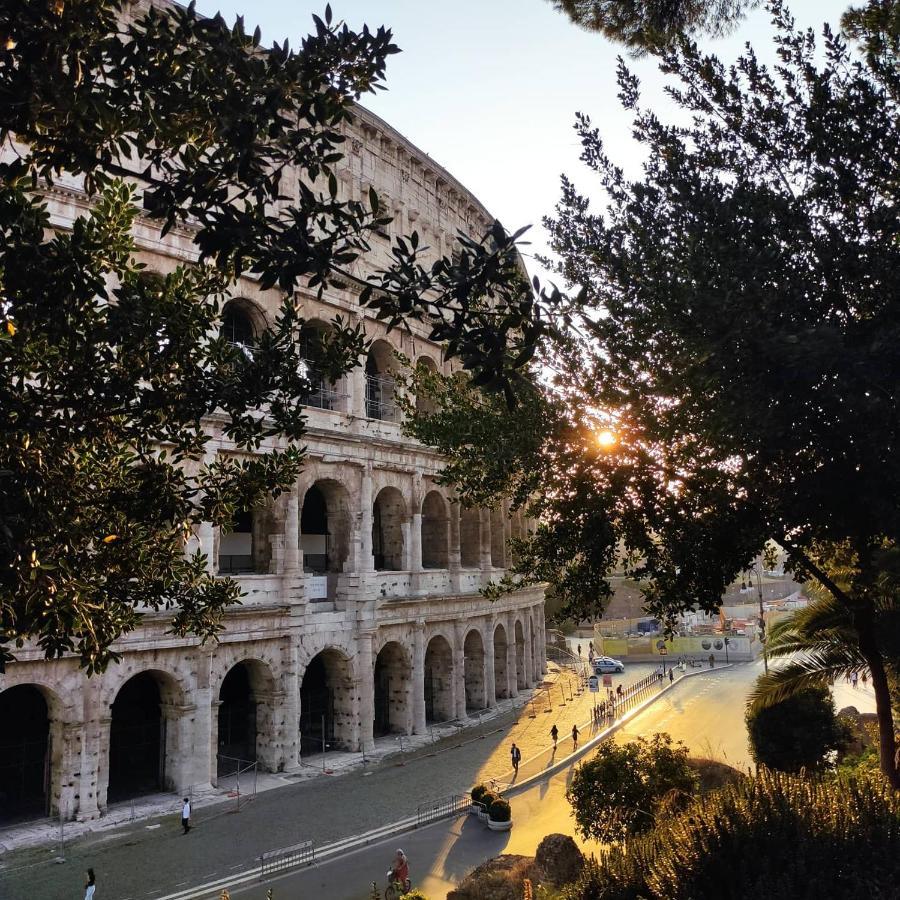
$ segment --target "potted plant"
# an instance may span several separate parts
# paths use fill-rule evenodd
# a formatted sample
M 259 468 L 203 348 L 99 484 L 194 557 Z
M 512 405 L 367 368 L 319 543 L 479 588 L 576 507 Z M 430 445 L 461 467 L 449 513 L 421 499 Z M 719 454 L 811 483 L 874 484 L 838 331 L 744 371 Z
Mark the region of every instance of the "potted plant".
M 497 794 L 489 790 L 486 790 L 481 799 L 479 805 L 478 816 L 483 821 L 488 821 L 490 808 L 492 803 L 499 798 Z
M 509 802 L 502 798 L 498 797 L 489 805 L 489 811 L 488 826 L 490 830 L 499 831 L 505 831 L 510 829 L 512 825 L 511 816 L 511 808 Z
M 470 812 L 477 813 L 482 809 L 482 803 L 484 795 L 488 789 L 483 783 L 479 783 L 472 788 L 471 793 L 471 798 L 472 804 L 470 808 Z

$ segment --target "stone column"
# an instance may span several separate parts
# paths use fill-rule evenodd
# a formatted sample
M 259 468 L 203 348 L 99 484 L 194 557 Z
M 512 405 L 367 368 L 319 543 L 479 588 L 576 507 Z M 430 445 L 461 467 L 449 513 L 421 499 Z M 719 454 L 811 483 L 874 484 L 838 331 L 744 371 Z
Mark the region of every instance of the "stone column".
M 413 514 L 409 526 L 409 568 L 411 572 L 417 573 L 421 573 L 422 569 L 422 545 L 421 541 L 422 523 L 422 514 L 419 512 Z
M 490 574 L 492 567 L 491 544 L 491 531 L 490 510 L 482 508 L 479 510 L 480 520 L 480 567 L 483 573 Z
M 525 676 L 526 686 L 529 688 L 533 687 L 535 681 L 531 638 L 532 634 L 531 615 L 525 614 L 523 621 L 523 630 L 525 642 L 525 651 L 524 655 L 525 665 Z
M 518 678 L 517 655 L 517 648 L 515 628 L 515 616 L 511 612 L 507 617 L 504 625 L 507 631 L 507 664 L 506 668 L 507 674 L 507 696 L 513 698 L 518 696 Z
M 454 706 L 456 718 L 464 722 L 467 717 L 465 681 L 465 667 L 464 644 L 466 631 L 464 624 L 457 622 L 454 628 L 453 665 L 453 674 Z
M 402 571 L 411 571 L 413 567 L 412 561 L 413 559 L 413 551 L 411 535 L 411 523 L 408 517 L 401 525 L 402 544 L 403 546 L 400 563 Z M 421 559 L 419 565 L 419 571 L 421 571 Z
M 415 622 L 413 629 L 412 704 L 412 733 L 417 734 L 426 734 L 426 708 L 425 704 L 424 665 L 425 657 L 424 620 L 420 619 Z
M 196 533 L 197 546 L 206 557 L 206 571 L 210 573 L 217 571 L 217 560 L 215 557 L 215 530 L 212 523 L 204 521 L 197 526 Z
M 108 726 L 106 743 L 101 744 L 99 730 L 100 723 L 99 692 L 100 682 L 98 678 L 83 679 L 82 732 L 77 781 L 78 791 L 77 816 L 78 822 L 93 819 L 100 815 L 99 796 L 99 782 L 101 771 L 105 771 L 108 779 Z M 103 803 L 105 807 L 106 792 L 104 787 Z
M 284 534 L 283 568 L 281 574 L 294 577 L 301 571 L 300 549 L 299 520 L 300 513 L 298 488 L 295 481 L 287 495 Z
M 367 465 L 363 471 L 361 479 L 359 520 L 359 558 L 357 562 L 357 572 L 374 572 L 374 563 L 372 541 L 373 513 L 373 482 L 371 466 Z
M 373 752 L 375 747 L 373 734 L 374 722 L 374 672 L 373 649 L 374 631 L 361 631 L 357 637 L 357 680 L 359 705 L 359 740 L 361 752 Z
M 97 721 L 92 742 L 96 748 L 95 755 L 98 767 L 97 788 L 97 807 L 102 814 L 108 806 L 108 792 L 110 767 L 110 740 L 111 710 L 107 709 L 102 711 Z
M 458 572 L 461 566 L 460 533 L 460 507 L 458 503 L 449 503 L 449 533 L 448 556 L 448 567 L 451 573 Z
M 366 386 L 365 370 L 364 366 L 358 366 L 351 371 L 346 377 L 350 392 L 349 404 L 349 408 L 352 415 L 363 418 L 366 416 L 365 402 Z
M 213 701 L 210 679 L 211 669 L 211 655 L 201 650 L 197 662 L 197 676 L 196 707 L 193 713 L 192 744 L 189 783 L 204 788 L 209 788 L 216 773 L 216 755 L 213 751 L 212 731 Z
M 484 642 L 484 666 L 485 706 L 489 708 L 497 707 L 495 676 L 494 623 L 488 623 L 487 636 Z
M 284 771 L 293 771 L 298 767 L 300 750 L 299 731 L 300 713 L 299 704 L 300 679 L 298 647 L 293 642 L 285 651 L 287 665 L 283 680 L 282 719 L 282 767 Z
M 546 636 L 545 613 L 543 602 L 534 607 L 537 613 L 536 623 L 537 631 L 537 636 L 536 647 L 538 654 L 537 666 L 541 675 L 546 674 L 547 670 Z

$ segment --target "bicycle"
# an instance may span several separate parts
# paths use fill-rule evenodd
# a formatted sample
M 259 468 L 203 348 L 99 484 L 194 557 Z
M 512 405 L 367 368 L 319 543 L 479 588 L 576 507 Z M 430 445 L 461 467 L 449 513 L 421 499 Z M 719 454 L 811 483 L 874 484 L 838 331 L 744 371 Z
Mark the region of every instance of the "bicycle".
M 386 874 L 389 880 L 385 889 L 384 900 L 398 900 L 402 895 L 411 891 L 411 880 L 408 879 L 404 882 L 390 878 L 394 874 L 390 871 Z

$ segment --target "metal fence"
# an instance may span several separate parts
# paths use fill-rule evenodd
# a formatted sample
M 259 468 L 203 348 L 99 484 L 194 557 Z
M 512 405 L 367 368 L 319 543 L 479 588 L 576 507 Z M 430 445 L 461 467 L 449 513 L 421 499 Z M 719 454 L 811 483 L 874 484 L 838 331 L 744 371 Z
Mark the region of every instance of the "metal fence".
M 453 817 L 467 813 L 472 801 L 468 795 L 458 795 L 454 794 L 418 806 L 416 815 L 417 827 L 445 818 Z
M 228 795 L 233 796 L 238 810 L 246 803 L 256 798 L 257 792 L 258 765 L 257 761 L 250 761 L 219 754 L 217 758 L 217 768 L 221 786 L 221 780 L 228 778 L 234 778 L 234 784 Z
M 305 841 L 291 846 L 267 852 L 260 856 L 260 878 L 266 878 L 297 866 L 308 866 L 315 863 L 315 849 L 312 841 Z
M 664 684 L 662 671 L 651 673 L 623 690 L 621 694 L 610 691 L 606 699 L 599 701 L 596 708 L 599 721 L 613 721 L 620 716 L 641 702 L 659 691 Z

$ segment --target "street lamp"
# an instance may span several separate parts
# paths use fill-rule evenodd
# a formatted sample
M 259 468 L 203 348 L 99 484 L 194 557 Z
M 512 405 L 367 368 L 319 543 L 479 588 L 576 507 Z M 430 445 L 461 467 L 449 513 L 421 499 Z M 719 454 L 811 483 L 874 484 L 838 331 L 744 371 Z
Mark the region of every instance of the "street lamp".
M 752 575 L 755 574 L 758 593 L 759 611 L 759 632 L 763 650 L 764 668 L 765 673 L 768 674 L 768 667 L 766 643 L 766 626 L 764 614 L 764 609 L 763 594 L 761 582 L 761 576 L 758 562 L 754 562 L 753 567 L 747 570 L 750 590 L 752 590 Z

